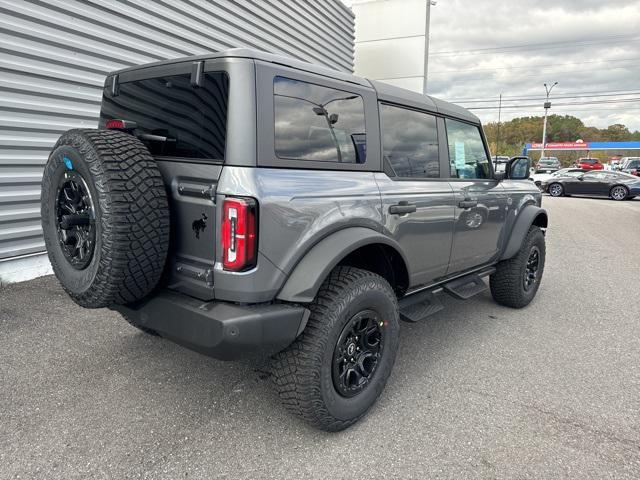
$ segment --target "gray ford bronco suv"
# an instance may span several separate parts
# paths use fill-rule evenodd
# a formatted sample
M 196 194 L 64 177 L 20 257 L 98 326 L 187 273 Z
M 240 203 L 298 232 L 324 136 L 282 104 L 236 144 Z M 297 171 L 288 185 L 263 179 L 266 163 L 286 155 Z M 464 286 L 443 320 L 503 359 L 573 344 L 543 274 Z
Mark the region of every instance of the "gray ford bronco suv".
M 114 308 L 134 327 L 222 360 L 257 355 L 271 357 L 273 381 L 286 407 L 315 426 L 327 430 L 342 430 L 360 419 L 380 395 L 391 372 L 399 342 L 399 319 L 415 322 L 441 309 L 440 292 L 464 299 L 486 290 L 485 276 L 496 302 L 514 308 L 526 307 L 536 294 L 544 268 L 547 214 L 541 207 L 541 194 L 528 177 L 530 164 L 526 157 L 513 157 L 504 172 L 495 173 L 479 119 L 463 108 L 427 96 L 284 57 L 243 49 L 161 62 L 114 72 L 105 79 L 99 129 L 74 129 L 63 134 L 52 151 L 44 173 L 42 189 L 42 222 L 48 253 L 57 278 L 74 301 L 85 308 Z

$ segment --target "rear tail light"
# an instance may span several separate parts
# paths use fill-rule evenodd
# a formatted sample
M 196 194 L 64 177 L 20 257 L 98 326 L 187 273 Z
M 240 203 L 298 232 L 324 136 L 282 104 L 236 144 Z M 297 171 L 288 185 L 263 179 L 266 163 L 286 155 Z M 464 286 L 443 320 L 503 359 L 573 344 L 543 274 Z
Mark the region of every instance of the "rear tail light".
M 244 271 L 255 267 L 257 259 L 257 204 L 255 200 L 250 198 L 229 197 L 224 200 L 223 207 L 223 216 L 221 228 L 223 255 L 223 269 L 231 271 Z
M 105 127 L 106 129 L 121 130 L 132 130 L 137 128 L 136 122 L 126 120 L 118 119 L 111 119 L 106 122 Z

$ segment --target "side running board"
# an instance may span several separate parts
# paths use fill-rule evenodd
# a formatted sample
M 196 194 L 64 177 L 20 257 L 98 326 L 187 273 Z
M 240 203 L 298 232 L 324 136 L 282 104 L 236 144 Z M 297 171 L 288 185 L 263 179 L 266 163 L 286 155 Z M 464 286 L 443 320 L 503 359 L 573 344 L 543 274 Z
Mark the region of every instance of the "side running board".
M 436 294 L 443 291 L 456 298 L 465 300 L 473 296 L 486 290 L 487 286 L 483 278 L 495 272 L 495 267 L 491 267 L 484 270 L 464 276 L 428 290 L 420 291 L 403 298 L 399 301 L 400 313 L 400 318 L 405 321 L 410 322 L 417 322 L 442 310 L 444 307 L 438 298 Z
M 446 283 L 443 286 L 444 291 L 456 298 L 464 300 L 468 299 L 484 291 L 488 288 L 483 278 L 495 272 L 495 268 L 491 268 L 480 272 L 467 275 Z
M 402 320 L 410 322 L 417 322 L 425 318 L 438 312 L 444 308 L 442 304 L 432 291 L 424 291 L 404 298 L 399 301 L 400 312 L 400 316 Z

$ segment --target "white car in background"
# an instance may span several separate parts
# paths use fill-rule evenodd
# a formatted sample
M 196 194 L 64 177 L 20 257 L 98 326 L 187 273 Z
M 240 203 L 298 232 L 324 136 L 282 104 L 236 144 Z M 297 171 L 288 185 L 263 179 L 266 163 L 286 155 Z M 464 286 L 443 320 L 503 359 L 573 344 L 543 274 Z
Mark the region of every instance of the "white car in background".
M 539 188 L 541 188 L 542 183 L 555 176 L 572 175 L 578 176 L 585 173 L 585 170 L 578 168 L 573 167 L 569 168 L 564 168 L 556 171 L 552 173 L 535 173 L 529 177 L 535 184 Z

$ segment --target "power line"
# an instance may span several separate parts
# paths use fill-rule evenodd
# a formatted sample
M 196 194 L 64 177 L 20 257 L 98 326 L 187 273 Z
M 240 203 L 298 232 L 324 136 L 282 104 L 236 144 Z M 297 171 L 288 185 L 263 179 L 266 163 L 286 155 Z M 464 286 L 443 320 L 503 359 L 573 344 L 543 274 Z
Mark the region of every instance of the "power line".
M 550 42 L 536 43 L 531 43 L 493 47 L 488 47 L 476 49 L 466 50 L 433 51 L 432 54 L 454 53 L 465 52 L 472 52 L 502 49 L 510 49 L 535 46 L 539 46 L 563 44 L 581 42 L 610 41 L 616 38 L 625 38 L 629 37 L 634 38 L 639 36 L 635 33 L 631 34 L 625 34 L 609 35 L 596 38 L 577 40 L 567 40 Z
M 553 99 L 572 99 L 583 98 L 606 97 L 617 96 L 640 95 L 640 91 L 634 91 L 629 93 L 616 93 L 593 95 L 583 95 L 561 96 L 554 96 Z M 505 99 L 503 95 L 503 102 L 526 101 L 542 100 L 546 97 L 535 96 L 513 98 Z M 448 100 L 452 103 L 475 103 L 494 103 L 498 100 L 490 99 L 492 100 Z
M 556 107 L 571 106 L 588 105 L 611 104 L 619 104 L 640 102 L 640 97 L 635 98 L 618 100 L 606 100 L 582 102 L 558 103 L 554 104 L 554 108 Z M 502 105 L 501 109 L 522 108 L 535 108 L 541 106 L 538 104 L 528 104 L 526 105 Z M 470 110 L 495 110 L 499 108 L 495 106 L 482 106 L 478 107 L 464 107 Z
M 560 112 L 565 114 L 569 113 L 584 112 L 612 111 L 620 111 L 620 107 L 607 107 L 603 108 L 597 107 L 593 107 L 591 108 L 584 108 L 574 109 L 572 108 L 566 111 Z M 508 110 L 510 114 L 517 114 L 528 113 L 528 116 L 532 116 L 531 113 L 532 113 L 530 109 L 516 109 L 512 110 Z M 629 107 L 624 107 L 624 111 L 640 110 L 640 106 L 631 106 Z M 488 112 L 484 111 L 482 112 L 478 112 L 478 115 Z M 535 116 L 543 116 L 541 115 L 532 115 Z M 493 109 L 497 111 L 497 108 Z M 564 107 L 558 107 L 561 108 L 566 108 Z
M 429 75 L 452 73 L 456 73 L 468 71 L 474 72 L 477 71 L 486 71 L 505 70 L 524 69 L 546 67 L 563 67 L 567 65 L 579 65 L 599 63 L 609 63 L 618 62 L 635 61 L 640 60 L 640 58 L 631 58 L 627 59 L 615 59 L 605 60 L 607 59 L 582 62 L 571 62 L 559 64 L 558 63 L 550 64 L 535 64 L 524 66 L 509 67 L 481 68 L 457 69 L 434 71 L 436 72 L 429 72 Z
M 632 90 L 609 90 L 587 91 L 569 92 L 565 92 L 565 95 L 592 94 L 612 94 L 632 92 L 636 92 L 637 88 Z M 514 97 L 528 96 L 524 94 L 515 94 L 513 95 L 503 95 L 503 99 L 516 98 Z M 464 97 L 457 100 L 458 101 L 474 101 L 474 97 Z M 546 95 L 529 95 L 532 97 L 536 97 L 540 99 L 544 99 Z M 482 100 L 486 99 L 486 96 L 481 99 Z M 497 96 L 497 94 L 494 95 Z
M 577 47 L 581 47 L 614 42 L 619 40 L 604 40 L 600 41 L 585 41 L 565 42 L 565 45 L 545 46 L 537 46 L 541 44 L 523 44 L 519 50 L 513 50 L 501 51 L 496 49 L 506 50 L 504 49 L 516 49 L 516 46 L 510 47 L 495 47 L 496 50 L 490 51 L 485 51 L 481 49 L 475 50 L 468 50 L 450 51 L 437 53 L 437 52 L 430 53 L 430 56 L 451 57 L 456 56 L 479 55 L 484 55 L 504 53 L 509 53 L 513 51 L 520 52 L 530 50 L 543 50 L 563 48 L 568 44 L 572 44 Z M 638 42 L 640 38 L 633 38 L 625 40 L 625 43 Z
M 573 74 L 581 72 L 578 70 L 571 70 L 565 71 L 559 73 L 555 72 L 542 72 L 538 74 L 534 75 L 518 75 L 518 78 L 542 78 L 547 76 L 553 73 L 556 75 L 560 75 L 573 73 Z M 454 83 L 464 83 L 481 81 L 485 81 L 489 78 L 494 81 L 500 81 L 500 79 L 493 76 L 485 76 L 481 77 L 476 77 L 456 79 Z M 626 69 L 630 71 L 634 71 L 634 68 L 628 68 L 631 67 L 636 67 L 636 65 L 627 65 L 629 66 L 615 67 L 611 67 L 606 70 Z M 441 80 L 435 80 L 437 81 L 443 82 L 450 80 Z

